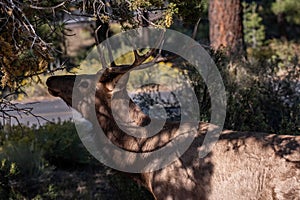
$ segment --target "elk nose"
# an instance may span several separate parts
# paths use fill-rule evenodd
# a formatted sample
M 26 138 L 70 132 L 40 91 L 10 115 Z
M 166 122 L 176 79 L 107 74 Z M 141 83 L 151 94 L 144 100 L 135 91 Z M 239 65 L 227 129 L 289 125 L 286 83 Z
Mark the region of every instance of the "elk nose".
M 71 75 L 63 75 L 61 76 L 52 76 L 47 79 L 46 84 L 49 87 L 65 86 L 68 85 L 73 84 L 75 80 L 75 76 Z
M 51 87 L 52 83 L 54 78 L 53 77 L 49 77 L 46 81 L 46 85 L 49 87 Z
M 76 76 L 72 75 L 63 75 L 61 76 L 52 76 L 47 79 L 46 84 L 48 87 L 48 89 L 57 90 L 61 90 L 63 88 L 72 88 L 74 84 Z

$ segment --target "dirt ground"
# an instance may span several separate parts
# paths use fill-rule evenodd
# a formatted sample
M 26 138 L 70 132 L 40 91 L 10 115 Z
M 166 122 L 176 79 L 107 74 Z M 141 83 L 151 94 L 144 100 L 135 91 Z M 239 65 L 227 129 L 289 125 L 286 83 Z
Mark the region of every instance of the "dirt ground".
M 140 200 L 138 199 L 152 200 L 153 198 L 149 192 L 144 188 L 136 183 L 127 176 L 112 170 L 104 166 L 99 163 L 95 166 L 77 166 L 73 168 L 69 166 L 67 169 L 56 169 L 52 170 L 48 173 L 43 174 L 39 179 L 24 180 L 17 183 L 12 183 L 15 190 L 20 191 L 22 198 L 29 199 L 58 199 L 67 200 L 82 199 L 105 200 Z

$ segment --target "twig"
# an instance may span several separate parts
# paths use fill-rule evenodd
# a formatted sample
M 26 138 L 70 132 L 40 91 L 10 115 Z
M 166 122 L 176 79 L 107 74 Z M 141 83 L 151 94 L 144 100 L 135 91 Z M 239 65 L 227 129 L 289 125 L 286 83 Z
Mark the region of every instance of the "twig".
M 201 18 L 200 16 L 196 23 L 193 30 L 193 31 L 192 37 L 195 41 L 197 33 L 198 29 L 201 19 Z
M 55 6 L 47 7 L 42 7 L 31 5 L 29 7 L 34 9 L 41 10 L 53 10 L 63 6 L 67 1 L 65 1 Z
M 44 120 L 51 123 L 49 120 L 41 116 L 37 115 L 32 112 L 33 110 L 33 108 L 32 107 L 28 107 L 20 108 L 18 103 L 13 103 L 10 101 L 3 99 L 0 102 L 0 113 L 2 113 L 2 115 L 0 115 L 0 118 L 3 118 L 4 122 L 7 119 L 11 119 L 11 118 L 15 119 L 19 126 L 21 126 L 21 124 L 18 117 L 15 115 L 18 115 L 21 119 L 22 117 L 22 115 L 31 116 L 33 116 L 38 122 L 39 126 L 41 126 L 41 122 L 40 119 Z M 16 112 L 16 114 L 10 113 L 12 112 Z M 33 104 L 35 103 L 31 103 L 29 104 Z
M 105 68 L 107 64 L 107 62 L 106 62 L 104 54 L 103 54 L 101 49 L 100 48 L 100 41 L 98 36 L 98 32 L 102 26 L 100 24 L 100 27 L 99 25 L 95 31 L 95 35 L 97 46 L 97 50 L 100 57 L 101 65 L 102 63 L 102 68 Z

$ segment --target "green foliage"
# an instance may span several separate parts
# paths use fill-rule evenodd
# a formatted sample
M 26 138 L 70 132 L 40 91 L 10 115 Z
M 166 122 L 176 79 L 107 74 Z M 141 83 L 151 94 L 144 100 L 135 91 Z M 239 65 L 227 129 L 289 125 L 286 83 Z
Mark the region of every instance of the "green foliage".
M 283 14 L 285 15 L 288 22 L 300 25 L 300 4 L 298 0 L 276 0 L 272 5 L 271 9 L 276 15 Z
M 264 115 L 264 111 L 262 107 L 261 101 L 262 97 L 260 93 L 258 85 L 251 84 L 253 86 L 244 88 L 239 87 L 235 88 L 232 87 L 227 89 L 228 100 L 227 113 L 226 123 L 226 127 L 234 130 L 251 131 L 264 131 L 268 132 L 273 129 L 269 126 L 268 127 L 266 116 Z
M 31 198 L 35 196 L 39 192 L 43 193 L 44 187 L 44 182 L 50 178 L 49 173 L 54 169 L 49 166 L 47 161 L 43 157 L 42 150 L 36 147 L 33 141 L 30 142 L 26 137 L 23 141 L 21 137 L 21 141 L 14 141 L 6 140 L 1 148 L 0 155 L 0 160 L 2 160 L 2 166 L 0 170 L 0 174 L 4 174 L 2 178 L 0 189 L 0 197 L 4 196 L 19 199 L 24 195 Z M 5 188 L 1 191 L 1 188 Z M 10 166 L 8 170 L 8 166 Z
M 299 84 L 298 80 L 300 76 L 299 51 L 299 46 L 293 43 L 281 42 L 276 40 L 272 40 L 267 47 L 261 47 L 248 56 L 248 61 L 232 64 L 228 58 L 221 53 L 213 54 L 214 59 L 222 75 L 227 93 L 227 112 L 225 128 L 235 130 L 255 131 L 266 132 L 271 132 L 279 134 L 300 134 L 299 126 L 300 122 L 299 116 L 300 110 L 300 106 Z
M 52 28 L 49 22 L 55 19 L 60 19 L 58 15 L 49 9 L 39 10 L 41 9 L 34 9 L 31 5 L 30 7 L 31 1 L 25 1 L 21 3 L 18 1 L 3 1 L 0 6 L 0 14 L 1 18 L 0 23 L 1 27 L 0 44 L 1 47 L 0 52 L 0 75 L 1 87 L 9 86 L 13 91 L 15 90 L 31 81 L 29 78 L 33 77 L 46 71 L 49 62 L 53 60 L 53 48 L 57 48 L 60 42 L 58 39 L 57 34 L 62 33 L 57 25 L 55 29 L 52 25 Z M 43 2 L 36 3 L 35 6 L 50 6 L 57 3 L 57 1 L 41 1 Z M 39 81 L 38 78 L 32 80 Z M 50 48 L 50 42 L 52 46 Z
M 18 152 L 17 146 L 21 144 L 20 148 L 26 148 L 22 151 L 29 152 L 35 152 L 38 154 L 35 156 L 45 158 L 51 164 L 62 166 L 67 166 L 79 164 L 85 164 L 90 162 L 91 158 L 85 148 L 82 144 L 77 134 L 75 126 L 72 122 L 65 121 L 58 124 L 53 124 L 49 123 L 38 128 L 34 127 L 30 128 L 26 127 L 20 127 L 18 126 L 12 127 L 11 133 L 8 135 L 0 131 L 0 140 L 4 142 L 4 147 L 6 150 L 13 149 L 12 151 L 16 153 Z M 24 157 L 24 163 L 26 160 Z
M 114 173 L 107 173 L 107 168 L 101 165 L 96 161 L 92 159 L 84 147 L 83 147 L 72 122 L 62 122 L 57 124 L 46 124 L 40 127 L 32 127 L 32 128 L 16 126 L 12 128 L 9 134 L 0 131 L 0 199 L 75 199 L 73 198 L 88 199 L 93 198 L 100 199 L 139 199 L 151 199 L 152 196 L 146 190 L 127 178 Z
M 136 10 L 140 8 L 158 7 L 162 7 L 164 2 L 160 0 L 132 0 L 128 1 L 131 3 L 129 6 L 132 11 Z
M 165 27 L 169 28 L 172 25 L 173 21 L 173 16 L 176 14 L 178 14 L 178 7 L 177 9 L 176 4 L 170 3 L 168 6 L 166 13 L 165 11 L 164 23 Z
M 262 46 L 265 39 L 265 28 L 263 24 L 262 23 L 262 17 L 258 14 L 257 10 L 258 6 L 254 1 L 250 4 L 245 3 L 247 2 L 243 2 L 243 18 L 244 34 L 244 38 L 245 42 L 248 47 L 256 48 Z
M 36 141 L 34 132 L 35 128 L 31 129 L 27 127 L 21 127 L 17 126 L 12 128 L 9 134 L 1 131 L 0 133 L 2 144 L 0 154 L 0 158 L 6 160 L 11 165 L 15 165 L 16 171 L 17 171 L 16 175 L 9 178 L 13 180 L 18 179 L 17 185 L 9 186 L 12 188 L 23 188 L 21 194 L 28 196 L 30 192 L 24 188 L 26 184 L 31 184 L 34 188 L 36 185 L 32 185 L 32 182 L 36 182 L 36 184 L 40 181 L 42 177 L 45 178 L 46 171 L 51 171 L 52 169 L 48 164 L 48 162 L 44 159 L 43 155 L 43 151 L 37 141 Z M 37 186 L 36 190 L 40 190 Z
M 2 166 L 0 170 L 0 176 L 3 175 L 7 182 L 1 183 L 5 189 L 8 195 L 12 197 L 16 195 L 37 199 L 54 199 L 56 195 L 55 188 L 50 182 L 51 174 L 55 167 L 72 167 L 87 163 L 91 164 L 89 154 L 83 146 L 76 132 L 74 124 L 70 122 L 64 122 L 57 124 L 47 124 L 39 128 L 35 127 L 30 128 L 17 126 L 13 127 L 10 133 L 0 132 L 0 141 L 2 141 L 2 145 L 0 147 L 0 160 L 2 160 Z M 20 191 L 16 193 L 12 191 Z M 0 196 L 4 195 L 4 191 Z
M 64 17 L 68 17 L 66 13 L 83 10 L 83 16 L 90 16 L 90 20 L 100 20 L 107 22 L 119 23 L 125 29 L 138 27 L 142 25 L 147 13 L 151 16 L 148 20 L 152 26 L 161 27 L 170 27 L 173 23 L 176 15 L 180 20 L 184 19 L 187 23 L 195 23 L 203 13 L 207 11 L 207 0 L 179 1 L 176 0 L 168 2 L 161 0 L 149 0 L 112 1 L 108 2 L 104 5 L 101 1 L 65 1 L 56 0 L 54 1 L 21 1 L 13 1 L 15 2 L 5 1 L 0 5 L 1 27 L 0 46 L 2 47 L 0 51 L 0 74 L 1 86 L 21 92 L 23 86 L 29 83 L 33 80 L 40 83 L 41 79 L 37 75 L 48 72 L 48 65 L 53 62 L 54 58 L 66 58 L 67 49 L 66 39 L 68 34 L 68 29 L 63 22 Z
M 13 45 L 13 39 L 9 36 L 5 38 L 4 34 L 0 36 L 0 47 L 1 45 L 0 54 L 0 75 L 3 74 L 0 77 L 1 84 L 0 87 L 5 87 L 6 85 L 14 89 L 27 83 L 23 81 L 35 74 L 42 72 L 47 67 L 48 63 L 51 59 L 50 56 L 46 59 L 42 57 L 39 49 L 31 49 L 27 46 L 23 47 L 23 49 L 20 49 Z M 19 42 L 22 43 L 24 42 Z
M 42 156 L 42 152 L 41 150 L 36 148 L 33 142 L 28 143 L 28 141 L 20 140 L 22 141 L 12 141 L 6 142 L 4 146 L 3 147 L 2 157 L 6 158 L 11 164 L 15 164 L 19 173 L 18 174 L 22 177 L 26 176 L 34 178 L 35 177 L 39 177 L 43 171 L 47 166 Z M 22 166 L 22 170 L 18 169 Z
M 10 187 L 9 180 L 17 174 L 16 167 L 15 163 L 8 163 L 6 159 L 0 159 L 1 163 L 0 164 L 0 198 L 3 199 L 8 199 L 10 195 L 11 192 L 12 194 L 12 188 Z
M 70 122 L 63 122 L 59 125 L 55 124 L 49 124 L 38 129 L 36 137 L 42 146 L 44 153 L 45 158 L 52 164 L 55 164 L 56 166 L 65 167 L 75 166 L 77 164 L 84 164 L 91 163 L 91 157 L 81 142 L 79 137 L 77 134 L 74 124 Z
M 175 4 L 178 9 L 178 15 L 182 18 L 185 23 L 194 25 L 200 17 L 202 17 L 206 12 L 207 14 L 208 6 L 208 1 L 206 0 L 196 0 L 186 1 L 174 0 L 169 1 Z

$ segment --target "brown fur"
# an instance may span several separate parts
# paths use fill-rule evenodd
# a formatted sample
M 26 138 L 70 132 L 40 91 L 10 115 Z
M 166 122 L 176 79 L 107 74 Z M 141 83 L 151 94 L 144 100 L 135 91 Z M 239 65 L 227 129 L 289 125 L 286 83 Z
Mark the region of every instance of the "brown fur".
M 223 131 L 217 143 L 209 154 L 203 158 L 199 158 L 199 154 L 202 149 L 201 145 L 204 139 L 209 124 L 205 123 L 199 123 L 198 134 L 189 148 L 183 155 L 168 166 L 160 170 L 147 173 L 133 174 L 132 177 L 137 180 L 147 188 L 152 193 L 155 198 L 160 200 L 207 199 L 300 199 L 300 136 L 275 135 L 271 134 L 252 132 L 245 132 Z M 163 129 L 157 134 L 148 138 L 136 138 L 125 133 L 119 129 L 112 116 L 111 105 L 112 90 L 116 81 L 120 78 L 117 76 L 102 82 L 96 80 L 93 76 L 85 75 L 81 75 L 79 79 L 83 81 L 90 80 L 90 87 L 81 91 L 82 97 L 82 101 L 72 105 L 72 91 L 73 87 L 80 89 L 81 85 L 74 85 L 75 76 L 62 76 L 50 77 L 47 82 L 50 94 L 63 98 L 69 106 L 70 105 L 82 113 L 85 118 L 89 119 L 87 110 L 89 109 L 88 99 L 90 94 L 95 94 L 88 90 L 94 87 L 96 83 L 96 95 L 90 97 L 95 99 L 97 117 L 100 125 L 110 140 L 116 145 L 126 150 L 134 152 L 150 152 L 162 147 L 178 136 L 176 132 L 180 123 L 166 123 Z M 149 123 L 150 118 L 141 112 L 140 108 L 130 101 L 130 116 L 129 122 L 134 122 L 138 125 L 145 125 Z

